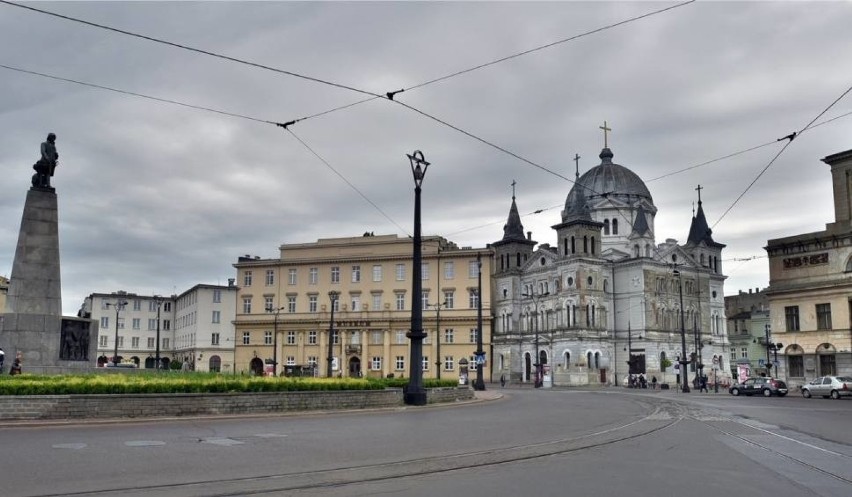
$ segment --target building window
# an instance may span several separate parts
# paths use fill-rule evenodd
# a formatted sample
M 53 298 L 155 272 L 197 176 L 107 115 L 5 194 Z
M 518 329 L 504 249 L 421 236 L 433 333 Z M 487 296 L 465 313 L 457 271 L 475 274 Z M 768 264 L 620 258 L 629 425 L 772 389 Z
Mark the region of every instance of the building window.
M 308 365 L 315 369 L 318 364 L 318 360 L 316 356 L 309 356 L 307 360 Z
M 314 267 L 309 268 L 309 284 L 314 285 L 318 284 L 318 268 Z
M 403 356 L 396 356 L 395 359 L 395 370 L 398 371 L 404 371 L 405 369 L 405 357 Z
M 332 337 L 333 344 L 337 345 L 338 344 L 340 343 L 340 331 L 338 330 L 333 330 Z
M 470 343 L 477 343 L 477 339 L 478 331 L 476 328 L 471 328 L 470 331 Z
M 137 330 L 141 329 L 140 328 L 141 323 L 141 319 L 139 318 L 133 318 L 132 321 L 132 329 Z
M 295 345 L 296 341 L 296 333 L 293 331 L 288 331 L 287 334 L 286 339 L 286 343 L 289 345 Z
M 741 350 L 741 358 L 748 358 L 748 348 L 746 347 L 742 347 Z
M 382 368 L 382 357 L 378 356 L 373 356 L 371 362 L 371 370 L 376 371 L 380 371 Z
M 371 344 L 378 345 L 383 344 L 383 332 L 381 331 L 372 331 L 370 335 L 371 343 Z
M 221 311 L 212 311 L 212 323 L 220 323 L 221 313 Z
M 396 344 L 406 344 L 407 342 L 406 331 L 404 330 L 397 330 L 396 333 Z
M 478 262 L 474 260 L 475 261 L 469 261 L 468 268 L 468 277 L 472 279 L 478 277 L 479 271 L 479 266 Z
M 816 304 L 817 328 L 819 330 L 828 330 L 832 329 L 831 314 L 831 309 L 830 304 Z
M 453 309 L 454 307 L 454 292 L 452 291 L 445 291 L 444 294 L 444 302 L 443 304 L 446 309 Z
M 372 294 L 372 309 L 375 310 L 380 310 L 382 306 L 382 294 L 378 293 L 374 294 Z
M 618 235 L 618 223 L 617 219 L 613 219 L 612 222 L 612 234 L 614 235 Z
M 132 343 L 131 348 L 136 349 L 140 348 L 139 347 L 140 340 L 139 337 L 132 337 L 131 342 Z
M 288 284 L 291 285 L 296 285 L 297 283 L 297 269 L 295 268 L 289 268 L 288 271 Z M 269 274 L 271 272 L 268 272 L 268 276 Z M 271 282 L 267 284 L 272 284 Z
M 453 371 L 454 369 L 454 360 L 453 356 L 445 356 L 444 361 L 444 370 L 447 371 Z
M 476 357 L 474 356 L 469 356 L 468 362 L 469 366 L 469 371 L 472 372 L 476 371 L 478 365 L 476 361 Z
M 396 267 L 396 281 L 405 281 L 405 264 L 397 264 Z
M 220 334 L 218 333 L 211 333 L 211 345 L 219 345 L 220 343 Z
M 244 297 L 243 300 L 243 313 L 246 314 L 250 314 L 252 310 L 252 299 L 249 297 Z
M 444 343 L 451 344 L 449 343 L 454 343 L 454 330 L 449 328 L 444 330 L 446 331 L 445 332 Z
M 147 339 L 147 348 L 150 349 L 154 348 L 156 344 L 155 338 L 151 337 Z
M 119 348 L 123 348 L 124 346 L 124 338 L 123 336 L 119 336 L 118 339 L 118 346 Z
M 252 285 L 252 271 L 245 271 L 244 276 L 244 286 L 247 287 Z
M 422 359 L 422 370 L 425 371 L 429 371 L 429 360 L 428 356 L 423 356 Z
M 273 341 L 272 331 L 265 331 L 264 334 L 264 345 L 271 345 Z
M 450 261 L 444 263 L 444 275 L 445 279 L 450 280 L 454 278 L 454 262 Z
M 157 322 L 156 318 L 149 318 L 148 321 L 148 328 L 146 328 L 150 331 L 152 330 L 156 330 L 156 326 Z M 138 325 L 138 323 L 134 323 L 134 325 Z M 136 329 L 140 329 L 137 327 L 133 328 Z M 133 320 L 136 321 L 136 319 Z
M 288 307 L 287 309 L 288 313 L 295 313 L 296 311 L 296 296 L 289 296 L 287 297 L 288 301 Z
M 351 282 L 354 283 L 359 283 L 361 280 L 361 266 L 359 265 L 354 265 L 352 266 L 351 277 Z
M 266 270 L 265 277 L 265 284 L 266 286 L 270 286 L 274 285 L 274 270 L 268 269 L 270 270 Z
M 295 366 L 296 364 L 295 360 L 295 356 L 287 356 L 286 359 L 285 364 L 288 366 Z
M 478 304 L 479 300 L 477 290 L 471 289 L 469 292 L 469 308 L 474 309 L 478 308 Z
M 800 331 L 799 310 L 798 306 L 785 306 L 785 311 L 786 331 Z
M 310 295 L 309 298 L 309 312 L 314 313 L 318 312 L 317 311 L 317 307 L 318 299 L 317 295 Z
M 354 311 L 360 311 L 361 309 L 360 296 L 358 295 L 350 295 L 351 305 L 351 310 Z
M 609 235 L 610 233 L 610 226 L 609 219 L 605 219 L 603 223 L 605 225 L 603 226 L 604 230 L 603 234 L 605 235 Z
M 117 321 L 117 325 L 118 329 L 125 329 L 125 318 L 118 318 Z
M 382 266 L 380 265 L 373 265 L 372 270 L 372 276 L 373 282 L 381 282 L 382 280 Z
M 100 320 L 100 328 L 103 329 L 108 329 L 109 327 L 109 317 L 105 316 L 102 316 Z
M 806 375 L 804 373 L 803 356 L 799 355 L 792 356 L 787 356 L 788 366 L 788 376 L 793 377 L 803 377 Z
M 396 310 L 405 310 L 405 293 L 403 292 L 395 292 L 396 308 Z
M 308 344 L 313 345 L 317 344 L 317 331 L 309 331 L 308 338 Z
M 221 303 L 221 290 L 213 290 L 213 303 Z M 170 309 L 170 303 L 165 303 L 165 309 L 163 310 L 169 311 Z
M 108 336 L 106 335 L 99 335 L 99 347 L 107 347 L 108 343 Z
M 335 296 L 331 301 L 331 305 L 332 309 L 337 313 L 340 309 L 339 303 L 340 301 L 339 297 Z
M 421 309 L 428 309 L 429 305 L 429 292 L 425 290 L 423 290 L 421 294 L 422 299 L 421 302 Z
M 264 310 L 271 313 L 275 310 L 273 301 L 273 297 L 267 295 L 264 299 L 265 303 L 264 306 Z
M 170 324 L 170 320 L 167 319 L 162 321 L 162 329 L 165 331 L 169 331 L 171 328 Z
M 168 338 L 163 338 L 162 341 L 162 348 L 165 349 L 169 349 L 170 339 Z
M 331 269 L 331 283 L 335 284 L 340 283 L 340 270 L 339 266 L 333 266 Z

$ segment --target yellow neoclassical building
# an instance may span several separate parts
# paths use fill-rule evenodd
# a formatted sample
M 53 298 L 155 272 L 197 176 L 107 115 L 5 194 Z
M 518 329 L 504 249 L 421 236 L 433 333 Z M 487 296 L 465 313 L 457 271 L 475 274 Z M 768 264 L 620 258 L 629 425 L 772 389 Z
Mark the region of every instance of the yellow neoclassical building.
M 358 237 L 323 239 L 310 243 L 280 245 L 280 258 L 240 257 L 236 264 L 238 293 L 235 323 L 235 357 L 237 372 L 270 374 L 276 361 L 278 374 L 327 376 L 330 356 L 332 376 L 409 376 L 410 343 L 406 335 L 411 325 L 412 293 L 412 239 L 395 236 L 366 234 Z M 424 235 L 422 245 L 423 329 L 427 335 L 423 347 L 423 378 L 459 379 L 466 361 L 469 374 L 476 371 L 475 355 L 477 336 L 477 310 L 480 294 L 485 296 L 482 306 L 483 350 L 487 353 L 483 372 L 487 382 L 491 353 L 491 326 L 489 302 L 492 252 L 490 248 L 461 247 L 441 237 Z M 481 292 L 478 282 L 481 262 Z

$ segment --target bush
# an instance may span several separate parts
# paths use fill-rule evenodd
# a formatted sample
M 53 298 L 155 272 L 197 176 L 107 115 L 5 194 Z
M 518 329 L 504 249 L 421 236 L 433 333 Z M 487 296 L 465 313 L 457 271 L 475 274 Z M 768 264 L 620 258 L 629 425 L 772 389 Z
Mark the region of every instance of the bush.
M 0 395 L 54 395 L 79 394 L 200 393 L 303 391 L 380 390 L 387 388 L 402 388 L 408 384 L 409 378 L 378 379 L 370 378 L 331 378 L 230 376 L 214 373 L 198 373 L 190 372 L 177 375 L 166 373 L 149 373 L 141 372 L 137 374 L 107 374 L 99 373 L 68 375 L 37 375 L 25 374 L 17 376 L 0 375 Z M 449 387 L 457 386 L 456 380 L 423 379 L 424 388 Z

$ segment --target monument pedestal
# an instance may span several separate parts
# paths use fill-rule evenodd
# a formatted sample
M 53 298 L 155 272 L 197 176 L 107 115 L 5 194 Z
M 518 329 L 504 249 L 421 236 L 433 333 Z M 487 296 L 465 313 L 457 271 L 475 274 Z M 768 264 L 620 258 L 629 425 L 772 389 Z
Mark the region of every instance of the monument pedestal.
M 0 334 L 0 345 L 10 358 L 21 352 L 24 372 L 62 372 L 73 369 L 89 369 L 96 352 L 96 340 L 88 340 L 89 334 L 96 328 L 89 325 L 92 321 L 62 317 L 57 197 L 53 188 L 41 188 L 33 187 L 27 193 Z M 66 340 L 63 328 L 67 328 L 70 339 Z M 73 341 L 73 353 L 68 352 Z M 85 353 L 81 353 L 80 347 L 85 347 Z M 85 327 L 85 340 L 82 332 Z

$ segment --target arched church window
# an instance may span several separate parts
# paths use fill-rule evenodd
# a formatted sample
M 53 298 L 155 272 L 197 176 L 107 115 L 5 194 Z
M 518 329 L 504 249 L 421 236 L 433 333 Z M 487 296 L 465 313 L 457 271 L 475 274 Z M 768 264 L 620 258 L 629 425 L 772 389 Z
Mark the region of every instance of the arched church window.
M 618 233 L 618 223 L 617 219 L 613 219 L 612 222 L 612 233 L 613 235 L 617 235 Z
M 516 255 L 516 266 L 519 267 L 521 266 L 521 255 L 519 251 Z
M 703 267 L 705 264 L 705 255 L 702 253 L 700 256 L 700 263 Z
M 850 258 L 847 262 L 845 271 L 848 272 L 852 272 L 852 258 Z
M 591 254 L 594 254 L 595 252 L 595 244 L 596 246 L 595 240 L 595 236 L 591 237 Z
M 568 255 L 568 240 L 569 239 L 565 238 L 563 240 L 563 255 Z
M 640 248 L 638 244 L 635 244 L 633 247 L 633 256 L 637 258 L 639 257 Z
M 610 224 L 609 219 L 605 219 L 603 225 L 604 223 L 604 235 L 609 235 L 610 233 Z
M 651 249 L 649 244 L 646 244 L 645 247 L 645 257 L 651 257 Z
M 672 254 L 672 256 L 671 257 L 673 262 L 677 262 L 677 254 Z
M 587 283 L 590 289 L 593 285 L 593 279 L 590 275 L 587 279 Z
M 540 265 L 542 266 L 546 265 L 546 259 L 543 257 L 541 257 L 540 260 Z
M 588 253 L 588 238 L 589 237 L 585 236 L 583 238 L 583 253 Z
M 603 284 L 603 291 L 606 293 L 608 290 L 608 280 L 606 279 L 604 279 Z

